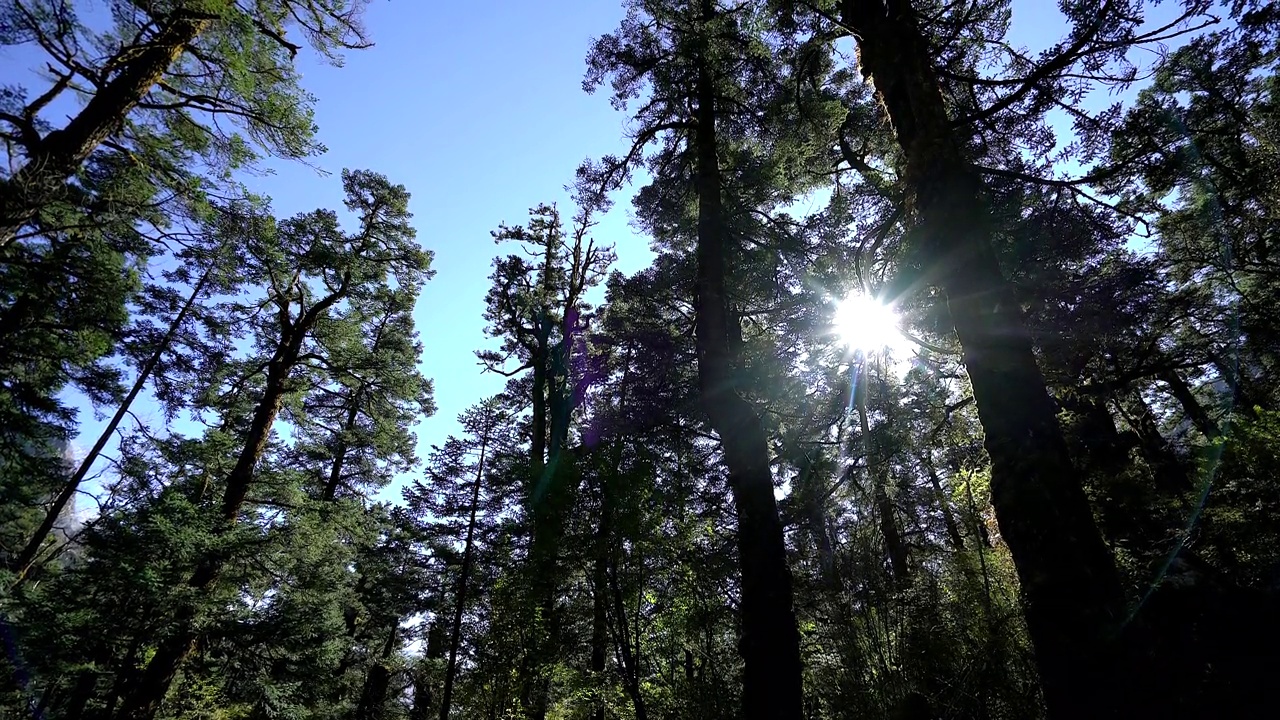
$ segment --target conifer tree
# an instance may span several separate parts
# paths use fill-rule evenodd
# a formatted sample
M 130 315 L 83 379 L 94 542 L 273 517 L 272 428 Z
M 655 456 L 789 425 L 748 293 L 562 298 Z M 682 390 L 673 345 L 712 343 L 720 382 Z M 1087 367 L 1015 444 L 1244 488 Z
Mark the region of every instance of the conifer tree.
M 297 413 L 292 404 L 309 377 L 337 358 L 331 354 L 347 336 L 342 309 L 382 296 L 386 301 L 391 285 L 414 289 L 424 280 L 430 256 L 413 244 L 413 229 L 408 225 L 407 192 L 382 177 L 366 171 L 348 171 L 343 176 L 347 207 L 359 217 L 360 228 L 352 235 L 341 231 L 335 211 L 319 210 L 275 224 L 267 218 L 250 217 L 245 225 L 246 274 L 267 288 L 267 296 L 256 303 L 232 303 L 236 310 L 246 312 L 246 325 L 253 334 L 256 355 L 232 364 L 206 396 L 206 402 L 222 416 L 223 432 L 237 439 L 240 448 L 234 465 L 222 480 L 216 533 L 230 532 L 236 525 L 254 486 L 257 465 L 266 451 L 277 416 L 283 411 Z M 175 675 L 198 641 L 199 606 L 190 600 L 177 610 L 173 630 L 159 641 L 154 655 L 119 711 L 120 718 L 154 718 Z M 203 593 L 215 586 L 228 560 L 215 550 L 200 559 L 185 582 L 192 593 Z
M 308 97 L 301 91 L 293 63 L 301 47 L 298 36 L 331 61 L 340 62 L 340 49 L 368 47 L 358 16 L 363 2 L 286 1 L 245 5 L 226 1 L 149 3 L 111 2 L 111 28 L 89 28 L 70 4 L 45 0 L 17 0 L 4 8 L 4 45 L 37 45 L 47 58 L 50 86 L 34 98 L 20 88 L 6 88 L 1 115 L 12 173 L 0 185 L 0 249 L 11 245 L 41 215 L 65 202 L 82 207 L 90 197 L 73 179 L 93 154 L 103 151 L 161 161 L 158 174 L 142 180 L 163 187 L 169 181 L 163 171 L 173 167 L 181 180 L 184 156 L 203 157 L 213 165 L 242 163 L 252 152 L 241 138 L 224 136 L 218 125 L 197 118 L 233 120 L 268 152 L 295 159 L 318 152 Z M 55 127 L 41 114 L 51 103 L 80 95 L 82 86 L 90 88 L 83 107 L 63 126 Z M 90 51 L 94 47 L 107 49 L 101 56 Z

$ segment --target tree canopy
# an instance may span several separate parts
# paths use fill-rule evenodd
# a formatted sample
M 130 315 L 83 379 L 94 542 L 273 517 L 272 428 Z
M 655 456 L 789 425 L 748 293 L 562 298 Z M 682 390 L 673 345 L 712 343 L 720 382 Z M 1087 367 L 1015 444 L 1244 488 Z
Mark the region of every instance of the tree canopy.
M 623 151 L 564 165 L 567 198 L 527 198 L 527 219 L 497 218 L 475 366 L 506 384 L 457 415 L 459 433 L 420 451 L 415 431 L 436 413 L 435 389 L 470 380 L 429 374 L 440 308 L 419 309 L 437 248 L 485 239 L 434 237 L 405 185 L 373 168 L 341 172 L 342 205 L 281 214 L 250 173 L 268 160 L 303 162 L 324 152 L 296 59 L 306 51 L 339 66 L 346 52 L 374 52 L 359 0 L 112 0 L 101 14 L 66 0 L 13 0 L 0 6 L 0 44 L 33 52 L 44 87 L 0 86 L 0 542 L 0 715 L 71 720 L 855 719 L 1273 718 L 1270 669 L 1280 664 L 1280 251 L 1280 4 L 1077 0 L 1061 3 L 1061 38 L 1037 55 L 1010 40 L 1017 6 L 1008 0 L 625 0 L 621 24 L 584 44 L 583 90 L 612 105 L 625 125 Z M 631 232 L 651 243 L 654 262 L 629 275 L 617 269 L 620 240 L 598 222 L 617 201 L 630 202 Z M 109 420 L 99 436 L 86 437 L 72 395 Z

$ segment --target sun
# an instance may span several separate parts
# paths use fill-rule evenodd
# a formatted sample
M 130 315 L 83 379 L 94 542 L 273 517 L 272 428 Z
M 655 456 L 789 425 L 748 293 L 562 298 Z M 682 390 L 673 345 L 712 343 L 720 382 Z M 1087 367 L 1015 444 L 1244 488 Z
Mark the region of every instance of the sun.
M 906 345 L 906 341 L 900 329 L 900 319 L 890 304 L 883 303 L 871 296 L 862 294 L 850 294 L 837 303 L 833 319 L 832 328 L 842 344 L 851 349 L 869 353 L 900 349 Z

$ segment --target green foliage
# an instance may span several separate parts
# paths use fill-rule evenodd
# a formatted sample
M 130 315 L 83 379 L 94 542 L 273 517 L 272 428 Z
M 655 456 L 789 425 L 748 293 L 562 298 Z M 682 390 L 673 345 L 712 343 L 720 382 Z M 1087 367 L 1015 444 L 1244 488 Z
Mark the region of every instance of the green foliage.
M 345 205 L 284 217 L 230 178 L 265 154 L 297 159 L 321 151 L 293 57 L 304 42 L 330 61 L 366 43 L 350 0 L 109 2 L 110 27 L 87 28 L 72 4 L 27 0 L 2 7 L 0 43 L 37 46 L 51 58 L 53 96 L 73 92 L 58 79 L 103 89 L 185 12 L 209 19 L 0 251 L 0 557 L 11 565 L 68 475 L 65 450 L 78 429 L 67 392 L 113 411 L 131 374 L 159 352 L 147 390 L 164 412 L 159 423 L 124 425 L 85 524 L 62 523 L 25 583 L 0 573 L 5 640 L 0 715 L 126 720 L 129 699 L 159 690 L 163 720 L 707 719 L 749 717 L 761 710 L 744 706 L 739 519 L 721 445 L 701 408 L 697 345 L 697 75 L 711 74 L 726 242 L 726 305 L 734 314 L 733 379 L 765 428 L 803 654 L 804 718 L 1027 718 L 1047 716 L 1014 559 L 992 505 L 993 470 L 959 346 L 926 252 L 934 244 L 905 205 L 903 127 L 882 121 L 884 90 L 848 57 L 843 2 L 628 2 L 622 24 L 590 45 L 584 87 L 607 90 L 633 123 L 626 152 L 579 167 L 573 217 L 540 203 L 522 225 L 500 224 L 483 321 L 493 345 L 476 354 L 508 387 L 458 416 L 462 431 L 419 457 L 413 425 L 435 412 L 413 308 L 433 269 L 414 232 L 407 189 L 372 171 L 344 171 Z M 1113 619 L 1137 699 L 1188 717 L 1269 717 L 1248 705 L 1265 695 L 1280 580 L 1275 332 L 1276 10 L 1263 3 L 1232 4 L 1220 26 L 1196 28 L 1198 5 L 1157 36 L 1140 34 L 1138 1 L 1063 5 L 1069 36 L 1040 58 L 1007 46 L 1012 4 L 912 2 L 955 138 L 982 177 L 994 251 L 1022 306 L 1080 485 L 1122 574 L 1129 617 Z M 920 349 L 901 362 L 849 352 L 830 329 L 831 302 L 855 289 L 891 300 Z M 624 277 L 592 219 L 640 169 L 651 180 L 634 194 L 635 224 L 659 250 L 654 265 Z M 58 130 L 37 91 L 0 89 L 0 129 L 14 168 Z M 1086 112 L 1087 92 L 1141 83 L 1133 102 Z M 191 638 L 171 682 L 150 675 L 172 639 Z M 1185 39 L 1138 73 L 1139 48 Z M 1055 107 L 1074 119 L 1071 130 L 1048 122 Z M 1056 175 L 1071 162 L 1085 169 L 1083 179 Z

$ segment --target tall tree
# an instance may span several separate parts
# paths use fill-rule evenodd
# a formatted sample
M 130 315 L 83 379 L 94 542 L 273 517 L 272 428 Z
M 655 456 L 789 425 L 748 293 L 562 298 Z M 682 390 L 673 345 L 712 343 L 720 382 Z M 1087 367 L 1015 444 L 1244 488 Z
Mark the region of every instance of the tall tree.
M 181 303 L 164 309 L 170 313 L 167 327 L 157 338 L 136 344 L 146 346 L 146 355 L 140 359 L 134 381 L 92 447 L 78 463 L 70 478 L 64 482 L 45 511 L 45 518 L 26 542 L 13 564 L 17 583 L 23 582 L 49 538 L 54 525 L 69 505 L 138 397 L 151 381 L 153 372 L 166 365 L 164 356 L 172 354 L 180 335 L 188 332 L 193 315 L 198 315 L 205 295 L 215 290 L 234 291 L 235 281 L 231 279 L 226 267 L 228 259 L 225 248 L 214 248 L 213 252 L 198 253 L 192 252 L 184 253 L 186 260 L 201 267 L 184 300 L 168 297 L 171 303 L 162 302 L 176 289 L 170 286 L 156 287 L 159 305 Z M 172 281 L 188 275 L 185 268 L 169 275 Z M 140 339 L 147 334 L 141 327 L 130 333 Z
M 903 156 L 902 176 L 912 212 L 921 225 L 916 251 L 929 281 L 942 288 L 950 320 L 962 349 L 992 464 L 992 500 L 1021 577 L 1029 631 L 1036 647 L 1047 704 L 1054 717 L 1072 717 L 1106 711 L 1109 701 L 1099 705 L 1100 689 L 1113 679 L 1107 662 L 1108 642 L 1124 615 L 1124 600 L 1114 563 L 1098 531 L 1085 495 L 1072 471 L 1072 462 L 1018 305 L 992 246 L 993 222 L 980 177 L 966 154 L 966 139 L 957 132 L 940 85 L 933 53 L 914 2 L 848 2 L 838 4 L 839 23 L 857 37 L 861 73 L 874 84 Z M 1080 23 L 1074 45 L 1040 66 L 1039 76 L 1061 71 L 1079 59 L 1079 47 L 1094 41 L 1101 28 L 1113 32 L 1116 20 L 1106 12 Z M 1001 101 L 1007 106 L 1037 86 L 1033 78 Z
M 769 394 L 764 378 L 776 349 L 760 337 L 762 359 L 748 359 L 742 322 L 766 292 L 787 295 L 778 230 L 792 221 L 779 210 L 805 190 L 802 169 L 819 163 L 811 133 L 830 124 L 829 105 L 817 120 L 795 113 L 786 67 L 776 61 L 785 49 L 769 45 L 770 19 L 753 3 L 724 8 L 717 3 L 631 3 L 620 30 L 595 42 L 589 59 L 586 85 L 590 90 L 610 79 L 618 108 L 643 97 L 633 114 L 636 126 L 628 154 L 584 165 L 580 172 L 580 191 L 601 203 L 602 193 L 621 186 L 637 168 L 647 167 L 656 180 L 638 193 L 636 204 L 642 223 L 659 239 L 683 250 L 692 246 L 699 386 L 702 408 L 721 443 L 738 521 L 737 539 L 741 572 L 741 651 L 744 662 L 743 711 L 749 717 L 798 717 L 802 710 L 801 663 L 786 548 L 775 498 L 766 408 L 752 400 Z
M 535 610 L 535 640 L 522 664 L 523 701 L 532 716 L 541 717 L 547 712 L 549 680 L 544 665 L 554 656 L 560 625 L 556 596 L 563 571 L 559 558 L 565 527 L 578 490 L 578 475 L 572 454 L 567 452 L 573 415 L 581 403 L 586 384 L 590 382 L 585 334 L 588 307 L 583 294 L 600 282 L 614 258 L 611 246 L 597 246 L 589 233 L 592 226 L 588 209 L 575 215 L 571 234 L 567 234 L 556 206 L 542 205 L 532 209 L 529 225 L 503 226 L 493 233 L 496 242 L 519 242 L 536 261 L 532 265 L 516 254 L 494 260 L 493 285 L 486 298 L 489 335 L 503 338 L 501 350 L 476 353 L 489 370 L 510 376 L 530 369 L 531 385 L 527 392 L 531 407 L 531 417 L 526 512 L 531 524 L 527 574 Z M 514 357 L 522 366 L 506 371 L 502 365 Z
M 13 523 L 30 523 L 18 531 L 6 527 L 4 544 L 13 564 L 46 516 L 45 505 L 65 488 L 66 472 L 55 448 L 75 436 L 76 414 L 65 398 L 66 390 L 75 390 L 96 404 L 112 405 L 119 399 L 121 370 L 111 361 L 131 327 L 128 304 L 144 285 L 144 269 L 151 247 L 132 227 L 132 218 L 107 215 L 90 218 L 74 210 L 60 209 L 49 213 L 63 226 L 11 249 L 0 268 L 0 428 L 0 477 L 6 506 L 14 512 Z M 151 193 L 134 188 L 126 168 L 108 162 L 96 165 L 83 180 L 84 188 L 113 196 L 145 201 Z M 154 220 L 160 213 L 152 211 L 142 217 Z
M 497 514 L 486 496 L 486 483 L 494 494 L 495 465 L 501 465 L 500 457 L 513 455 L 514 450 L 503 397 L 488 399 L 460 415 L 459 421 L 467 435 L 464 439 L 451 437 L 429 458 L 428 481 L 418 481 L 406 488 L 404 494 L 408 509 L 422 524 L 431 545 L 449 566 L 456 566 L 456 575 L 449 584 L 451 617 L 444 626 L 448 644 L 440 650 L 447 655 L 441 684 L 439 718 L 447 720 L 454 706 L 454 692 L 462 661 L 464 621 L 469 605 L 476 603 L 476 566 L 493 532 L 491 516 Z
M 232 379 L 233 384 L 258 383 L 256 395 L 243 419 L 232 414 L 231 427 L 240 433 L 241 445 L 235 464 L 224 479 L 218 518 L 222 533 L 235 527 L 254 484 L 255 469 L 265 450 L 277 417 L 299 385 L 296 375 L 332 359 L 325 341 L 343 337 L 341 303 L 376 297 L 390 290 L 391 284 L 415 289 L 426 278 L 429 255 L 413 244 L 414 231 L 408 224 L 407 191 L 367 171 L 347 171 L 343 176 L 347 207 L 359 217 L 360 229 L 352 235 L 342 232 L 335 212 L 322 209 L 276 224 L 263 217 L 250 217 L 245 225 L 247 268 L 267 289 L 267 297 L 249 318 L 262 354 L 240 364 L 248 373 Z M 199 605 L 190 601 L 178 610 L 172 632 L 160 641 L 142 676 L 117 713 L 120 718 L 147 720 L 156 714 L 178 669 L 193 651 L 198 640 Z M 202 557 L 185 584 L 196 594 L 206 592 L 217 583 L 227 559 L 217 552 Z

